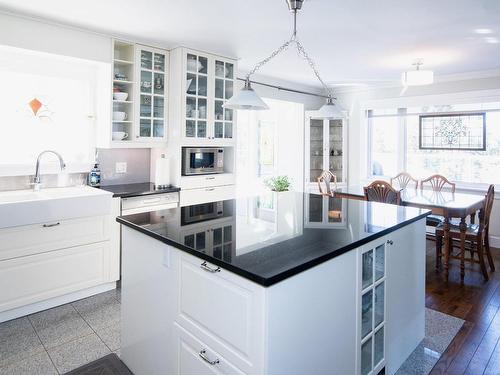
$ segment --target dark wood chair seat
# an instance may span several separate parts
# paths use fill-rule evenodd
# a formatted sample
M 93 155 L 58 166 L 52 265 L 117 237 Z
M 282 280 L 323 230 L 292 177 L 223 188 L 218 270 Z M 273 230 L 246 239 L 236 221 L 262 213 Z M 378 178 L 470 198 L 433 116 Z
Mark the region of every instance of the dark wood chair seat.
M 479 224 L 468 224 L 466 231 L 466 240 L 476 240 L 479 234 Z M 460 239 L 460 228 L 458 222 L 450 222 L 450 229 L 449 233 L 451 238 Z M 436 236 L 444 236 L 444 232 L 443 228 L 444 224 L 439 224 L 436 228 Z

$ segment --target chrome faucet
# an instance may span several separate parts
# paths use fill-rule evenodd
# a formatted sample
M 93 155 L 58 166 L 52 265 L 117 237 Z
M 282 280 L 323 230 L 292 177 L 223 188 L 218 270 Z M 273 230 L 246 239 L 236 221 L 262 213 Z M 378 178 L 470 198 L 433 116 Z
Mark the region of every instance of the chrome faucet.
M 61 155 L 58 153 L 54 151 L 50 150 L 47 150 L 40 153 L 37 158 L 35 174 L 33 182 L 33 190 L 35 191 L 39 191 L 41 186 L 40 173 L 40 164 L 41 158 L 44 154 L 49 153 L 51 153 L 57 156 L 59 160 L 61 171 L 65 170 L 66 165 L 63 160 Z

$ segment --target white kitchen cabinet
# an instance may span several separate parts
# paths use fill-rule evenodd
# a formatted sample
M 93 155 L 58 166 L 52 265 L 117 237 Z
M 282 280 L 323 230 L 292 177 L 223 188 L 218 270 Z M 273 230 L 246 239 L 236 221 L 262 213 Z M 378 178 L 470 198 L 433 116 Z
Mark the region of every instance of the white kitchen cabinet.
M 171 51 L 171 66 L 170 75 L 172 79 L 170 98 L 172 111 L 170 123 L 180 125 L 180 129 L 176 130 L 172 129 L 173 138 L 178 137 L 183 145 L 202 145 L 232 146 L 235 142 L 235 114 L 233 110 L 223 108 L 223 104 L 234 94 L 236 83 L 236 60 L 184 48 L 178 48 Z
M 0 289 L 0 322 L 12 319 L 66 303 L 115 288 L 119 278 L 120 258 L 119 229 L 113 224 L 120 211 L 119 199 L 112 199 L 110 215 L 83 217 L 0 229 L 0 285 L 11 286 Z
M 234 199 L 236 196 L 236 190 L 234 185 L 214 186 L 209 185 L 208 187 L 196 189 L 184 190 L 180 191 L 180 206 L 186 206 L 224 200 Z
M 337 178 L 338 185 L 345 185 L 347 181 L 347 128 L 345 119 L 327 119 L 316 116 L 314 111 L 306 112 L 305 137 L 305 191 L 319 191 L 317 183 L 317 179 L 323 170 L 330 170 Z
M 163 142 L 166 140 L 167 130 L 166 132 L 168 113 L 167 99 L 168 76 L 168 53 L 167 51 L 140 45 L 136 45 L 136 67 L 137 71 L 136 76 L 139 80 L 136 98 L 136 115 L 135 130 L 136 138 L 142 142 Z
M 210 374 L 297 375 L 312 373 L 320 375 L 341 374 L 375 374 L 385 366 L 387 374 L 393 374 L 424 336 L 425 292 L 425 219 L 422 219 L 310 269 L 266 288 L 216 265 L 165 244 L 126 226 L 122 230 L 124 268 L 122 309 L 123 313 L 122 360 L 136 373 Z M 162 350 L 163 356 L 149 356 Z M 158 301 L 158 294 L 166 297 Z
M 97 132 L 97 146 L 103 148 L 142 148 L 165 147 L 168 133 L 167 121 L 168 117 L 168 104 L 167 100 L 169 80 L 169 51 L 119 40 L 112 40 L 112 56 L 113 75 L 111 81 L 111 110 L 109 126 L 103 121 Z M 127 97 L 116 97 L 124 93 Z
M 358 278 L 358 330 L 358 351 L 360 359 L 358 363 L 358 368 L 357 373 L 363 375 L 377 375 L 385 365 L 385 331 L 386 309 L 385 303 L 386 299 L 386 246 L 391 243 L 390 236 L 375 241 L 364 247 L 358 252 L 358 269 L 360 270 Z
M 180 326 L 174 323 L 173 343 L 176 353 L 175 357 L 179 359 L 175 363 L 175 369 L 174 374 L 216 375 L 244 375 L 243 372 L 229 362 L 223 357 Z

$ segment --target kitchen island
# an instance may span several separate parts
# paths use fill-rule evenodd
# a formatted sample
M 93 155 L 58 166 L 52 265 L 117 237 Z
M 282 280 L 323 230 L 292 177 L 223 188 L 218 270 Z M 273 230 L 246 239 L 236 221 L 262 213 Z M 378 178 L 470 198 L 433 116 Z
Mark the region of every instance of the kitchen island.
M 420 209 L 290 192 L 285 192 L 203 204 L 121 217 L 122 233 L 122 359 L 135 374 L 180 374 L 184 375 L 227 374 L 283 375 L 378 374 L 384 367 L 387 374 L 393 374 L 424 337 L 425 296 L 425 218 L 430 212 Z M 313 202 L 319 201 L 327 210 L 324 222 L 311 224 L 310 218 L 315 215 Z

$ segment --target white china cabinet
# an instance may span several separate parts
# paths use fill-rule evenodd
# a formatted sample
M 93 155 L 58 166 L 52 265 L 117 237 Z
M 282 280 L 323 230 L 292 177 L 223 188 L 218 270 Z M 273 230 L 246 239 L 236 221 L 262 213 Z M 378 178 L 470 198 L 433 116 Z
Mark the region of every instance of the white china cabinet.
M 177 48 L 171 52 L 171 71 L 172 83 L 170 95 L 170 99 L 173 110 L 170 119 L 172 124 L 180 124 L 180 130 L 172 129 L 172 137 L 179 137 L 184 145 L 234 145 L 235 133 L 234 129 L 235 115 L 234 111 L 223 107 L 226 100 L 231 98 L 235 89 L 236 77 L 236 60 L 225 58 L 184 48 Z
M 112 100 L 110 125 L 98 129 L 98 146 L 105 148 L 131 148 L 138 147 L 142 148 L 161 147 L 166 145 L 168 110 L 167 96 L 169 61 L 169 51 L 136 44 L 124 41 L 113 40 L 111 99 Z
M 315 116 L 315 112 L 308 112 L 306 115 L 305 138 L 305 191 L 318 191 L 317 179 L 323 170 L 330 170 L 337 178 L 337 185 L 345 185 L 347 177 L 347 140 L 346 119 L 327 119 Z

